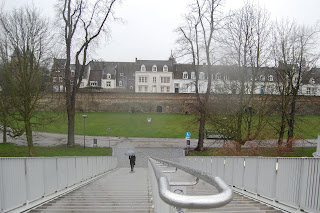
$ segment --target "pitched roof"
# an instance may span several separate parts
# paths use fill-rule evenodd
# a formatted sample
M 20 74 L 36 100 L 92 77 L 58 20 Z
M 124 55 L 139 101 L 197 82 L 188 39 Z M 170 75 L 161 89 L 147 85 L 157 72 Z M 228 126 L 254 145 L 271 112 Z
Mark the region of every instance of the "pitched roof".
M 136 60 L 136 65 L 135 69 L 136 71 L 140 71 L 141 70 L 141 66 L 144 65 L 146 66 L 146 71 L 152 71 L 153 64 L 157 66 L 157 70 L 158 72 L 162 72 L 163 70 L 163 66 L 167 65 L 168 67 L 168 72 L 172 72 L 173 70 L 172 65 L 172 61 L 168 60 Z

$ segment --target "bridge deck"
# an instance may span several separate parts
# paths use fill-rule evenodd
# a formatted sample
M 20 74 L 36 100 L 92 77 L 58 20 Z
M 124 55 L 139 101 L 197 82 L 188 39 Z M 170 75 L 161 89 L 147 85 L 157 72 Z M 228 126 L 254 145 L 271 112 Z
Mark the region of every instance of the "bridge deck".
M 87 185 L 77 190 L 58 198 L 31 211 L 32 212 L 132 212 L 149 213 L 154 211 L 151 207 L 150 196 L 148 192 L 147 169 L 143 168 L 136 168 L 134 172 L 130 172 L 130 168 L 120 168 Z
M 95 181 L 79 189 L 47 203 L 31 211 L 32 212 L 124 212 L 154 213 L 150 199 L 151 198 L 148 187 L 147 168 L 136 168 L 134 172 L 130 172 L 130 168 L 119 168 L 114 171 Z M 211 212 L 246 213 L 276 213 L 281 212 L 258 202 L 245 197 L 241 195 L 235 194 L 232 202 L 225 206 L 217 209 L 199 210 L 187 210 L 187 212 Z M 187 194 L 194 195 L 199 195 L 214 194 L 219 192 L 214 187 L 200 180 L 195 186 L 182 187 Z M 179 170 L 177 173 L 166 173 L 171 182 L 194 182 L 195 178 Z M 172 170 L 169 168 L 165 168 L 162 170 Z M 177 187 L 172 187 L 172 190 L 177 189 Z

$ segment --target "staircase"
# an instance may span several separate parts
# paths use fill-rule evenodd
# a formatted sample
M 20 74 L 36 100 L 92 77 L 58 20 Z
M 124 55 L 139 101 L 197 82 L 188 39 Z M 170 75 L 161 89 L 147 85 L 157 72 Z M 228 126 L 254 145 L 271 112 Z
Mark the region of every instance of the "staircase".
M 147 168 L 136 168 L 134 172 L 130 172 L 130 168 L 120 168 L 108 174 L 96 181 L 68 194 L 64 195 L 33 210 L 30 212 L 103 212 L 128 213 L 126 212 L 152 213 L 154 212 L 151 207 L 150 196 L 148 191 Z

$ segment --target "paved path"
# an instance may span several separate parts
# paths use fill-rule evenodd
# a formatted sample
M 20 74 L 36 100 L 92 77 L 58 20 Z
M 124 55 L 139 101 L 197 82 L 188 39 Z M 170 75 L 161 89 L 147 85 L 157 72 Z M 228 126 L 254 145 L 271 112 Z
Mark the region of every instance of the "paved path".
M 147 168 L 136 168 L 133 173 L 127 168 L 121 168 L 107 174 L 96 181 L 68 194 L 62 196 L 31 211 L 32 212 L 107 212 L 118 212 L 128 213 L 126 212 L 152 213 L 153 211 L 150 200 L 151 197 L 148 189 Z
M 186 142 L 184 138 L 149 138 L 127 137 L 116 137 L 94 136 L 86 136 L 86 146 L 92 146 L 94 137 L 98 140 L 98 147 L 108 147 L 110 143 L 111 148 L 112 147 L 164 147 L 168 148 L 173 147 L 186 148 Z M 33 136 L 34 146 L 50 146 L 67 145 L 67 135 L 65 134 L 50 133 L 40 132 L 34 132 Z M 268 147 L 276 145 L 276 140 L 264 140 L 262 141 L 252 141 L 246 143 L 245 147 L 253 146 L 259 144 L 259 146 L 264 146 Z M 316 139 L 309 139 L 305 140 L 300 140 L 296 141 L 294 145 L 298 147 L 308 147 L 313 146 L 314 148 L 317 144 Z M 204 139 L 204 147 L 219 147 L 223 146 L 225 142 L 220 140 L 212 140 Z M 26 145 L 26 139 L 24 135 L 20 137 L 14 138 L 8 137 L 8 142 L 14 143 L 18 145 Z M 83 135 L 75 135 L 75 140 L 76 144 L 83 145 Z M 191 148 L 196 147 L 197 143 L 196 139 L 191 139 Z M 0 138 L 2 138 L 2 134 L 0 131 Z

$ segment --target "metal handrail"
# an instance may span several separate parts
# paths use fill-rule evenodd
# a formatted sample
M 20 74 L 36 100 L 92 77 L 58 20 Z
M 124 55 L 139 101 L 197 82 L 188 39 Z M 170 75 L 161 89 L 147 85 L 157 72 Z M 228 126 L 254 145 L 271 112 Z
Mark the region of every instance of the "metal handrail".
M 177 207 L 181 208 L 198 209 L 215 208 L 223 206 L 227 204 L 232 200 L 233 196 L 233 191 L 221 178 L 212 176 L 171 161 L 164 160 L 153 158 L 148 158 L 153 168 L 158 184 L 159 194 L 162 200 L 168 204 Z M 195 176 L 214 186 L 218 189 L 219 193 L 214 195 L 197 196 L 177 194 L 171 191 L 168 179 L 163 174 L 160 169 L 156 165 L 156 161 L 168 164 Z

